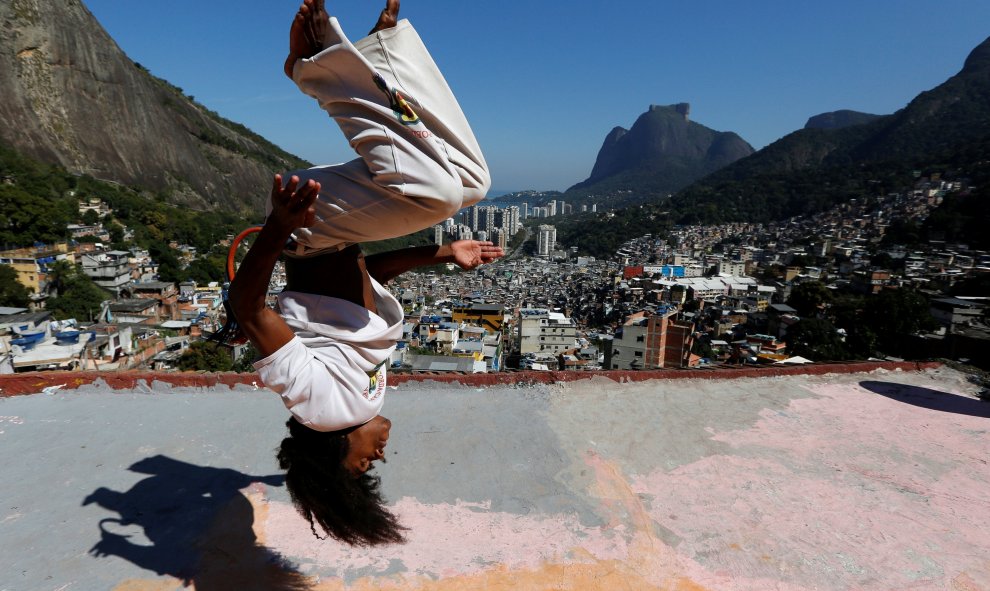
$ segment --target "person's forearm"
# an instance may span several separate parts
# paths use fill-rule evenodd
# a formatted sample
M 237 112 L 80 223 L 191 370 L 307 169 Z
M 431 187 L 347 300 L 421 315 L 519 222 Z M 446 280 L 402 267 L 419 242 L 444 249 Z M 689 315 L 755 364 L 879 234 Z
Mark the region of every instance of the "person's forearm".
M 257 238 L 242 262 L 230 287 L 229 300 L 234 314 L 240 324 L 249 323 L 252 318 L 266 308 L 266 300 L 272 272 L 290 234 L 289 230 L 279 229 L 274 226 L 266 225 L 259 233 Z
M 368 272 L 378 283 L 385 283 L 407 271 L 419 267 L 435 265 L 455 261 L 450 245 L 431 245 L 420 247 L 414 247 L 367 256 L 365 260 Z

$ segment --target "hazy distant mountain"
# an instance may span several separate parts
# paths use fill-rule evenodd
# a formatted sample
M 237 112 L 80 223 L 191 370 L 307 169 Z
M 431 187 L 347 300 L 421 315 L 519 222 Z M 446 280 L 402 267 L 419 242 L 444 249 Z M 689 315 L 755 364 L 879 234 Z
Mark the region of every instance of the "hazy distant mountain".
M 690 106 L 686 103 L 668 106 L 651 105 L 647 112 L 641 115 L 629 130 L 619 127 L 614 128 L 605 138 L 592 171 L 588 179 L 571 187 L 567 192 L 597 193 L 604 194 L 633 191 L 644 196 L 670 194 L 713 172 L 754 152 L 753 148 L 735 133 L 715 131 L 689 120 Z
M 840 110 L 810 117 L 803 129 L 839 129 L 863 124 L 871 122 L 883 116 L 877 115 L 858 112 L 850 110 Z
M 0 141 L 34 159 L 63 166 L 70 171 L 165 193 L 169 200 L 199 209 L 216 208 L 258 212 L 274 172 L 306 164 L 242 126 L 223 119 L 184 96 L 180 89 L 150 75 L 144 68 L 128 59 L 79 0 L 35 1 L 0 1 Z

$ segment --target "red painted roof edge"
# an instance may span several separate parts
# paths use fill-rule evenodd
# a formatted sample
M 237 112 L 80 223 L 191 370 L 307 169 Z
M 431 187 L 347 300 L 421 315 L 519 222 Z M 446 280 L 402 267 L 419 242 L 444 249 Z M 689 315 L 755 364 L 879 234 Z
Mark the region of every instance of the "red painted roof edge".
M 824 363 L 789 366 L 770 365 L 708 369 L 638 371 L 530 371 L 472 374 L 430 373 L 424 374 L 389 374 L 389 384 L 432 381 L 475 387 L 521 384 L 528 385 L 580 381 L 602 376 L 619 383 L 653 380 L 688 379 L 725 379 L 809 375 L 866 373 L 881 369 L 891 371 L 920 371 L 942 367 L 942 362 L 925 362 L 880 362 Z M 103 387 L 112 390 L 130 390 L 142 383 L 149 385 L 157 382 L 177 387 L 206 387 L 261 384 L 257 374 L 135 371 L 107 372 L 41 372 L 0 375 L 0 397 L 40 393 L 46 388 L 72 389 L 102 381 Z

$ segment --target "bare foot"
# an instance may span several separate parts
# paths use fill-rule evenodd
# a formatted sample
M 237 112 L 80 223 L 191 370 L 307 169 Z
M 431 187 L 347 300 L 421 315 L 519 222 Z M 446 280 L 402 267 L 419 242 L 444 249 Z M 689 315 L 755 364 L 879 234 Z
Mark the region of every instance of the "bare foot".
M 311 57 L 323 49 L 323 42 L 329 17 L 324 6 L 324 0 L 304 0 L 290 26 L 289 52 L 284 65 L 284 71 L 291 80 L 294 65 L 297 60 Z
M 386 0 L 386 6 L 380 14 L 379 20 L 369 34 L 373 34 L 381 30 L 393 27 L 397 24 L 400 2 L 400 0 Z

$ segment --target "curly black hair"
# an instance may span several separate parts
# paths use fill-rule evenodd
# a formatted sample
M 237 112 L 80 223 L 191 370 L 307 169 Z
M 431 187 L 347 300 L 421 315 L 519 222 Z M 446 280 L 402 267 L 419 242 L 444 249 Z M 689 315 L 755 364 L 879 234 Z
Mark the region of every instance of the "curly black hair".
M 315 537 L 322 539 L 315 529 L 317 524 L 330 537 L 350 545 L 367 546 L 405 542 L 403 533 L 407 528 L 401 526 L 393 513 L 389 511 L 380 492 L 380 477 L 366 473 L 356 476 L 343 463 L 349 448 L 347 435 L 352 429 L 329 432 L 319 432 L 302 425 L 293 417 L 288 420 L 289 436 L 282 440 L 277 455 L 279 466 L 286 471 L 286 485 L 296 509 L 307 519 Z

